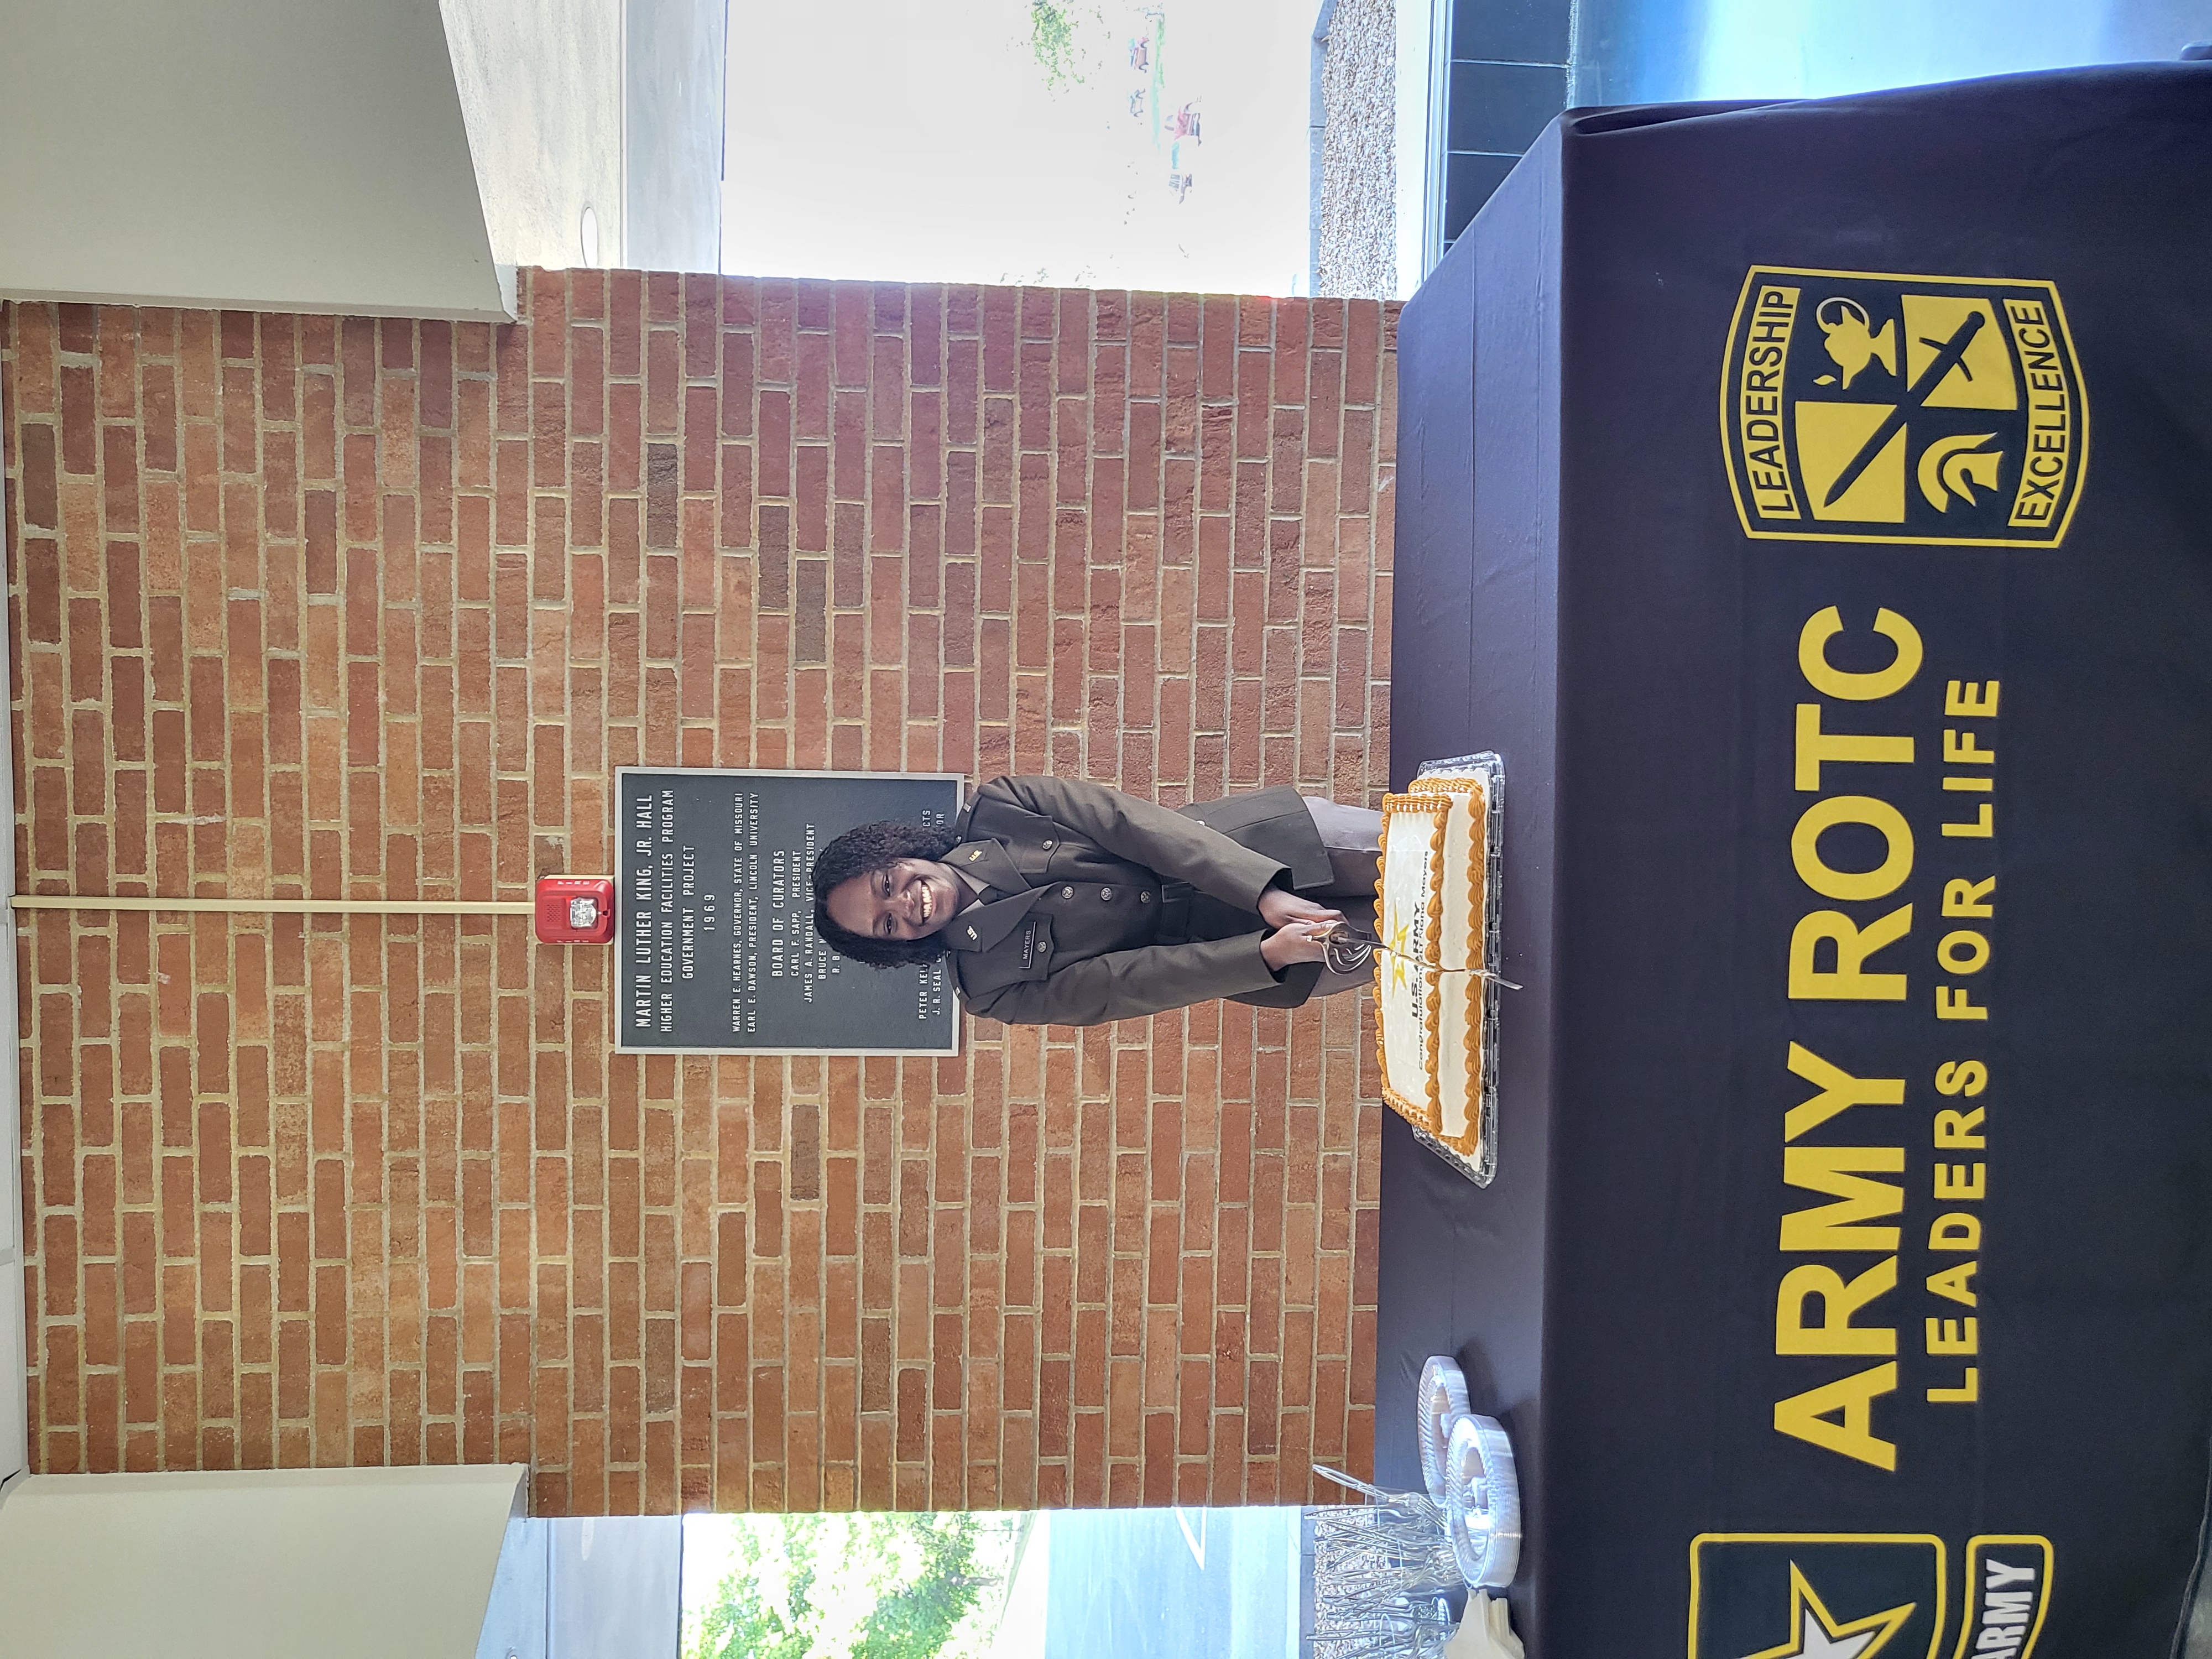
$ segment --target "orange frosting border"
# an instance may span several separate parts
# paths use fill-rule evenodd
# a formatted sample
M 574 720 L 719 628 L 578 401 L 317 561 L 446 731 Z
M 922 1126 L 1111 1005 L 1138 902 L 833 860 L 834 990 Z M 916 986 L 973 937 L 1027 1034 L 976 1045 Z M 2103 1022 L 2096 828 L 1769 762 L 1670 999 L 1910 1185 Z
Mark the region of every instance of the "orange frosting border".
M 1438 1133 L 1438 1139 L 1450 1149 L 1474 1160 L 1480 1152 L 1484 1121 L 1481 1108 L 1487 1056 L 1483 1042 L 1486 1024 L 1487 981 L 1470 974 L 1467 980 L 1468 1019 L 1464 1040 L 1469 1091 L 1466 1133 L 1455 1138 Z M 1479 828 L 1472 841 L 1468 880 L 1470 894 L 1469 931 L 1471 967 L 1489 968 L 1486 915 L 1490 799 L 1486 780 L 1473 776 L 1431 781 L 1450 788 L 1451 793 L 1472 795 Z
M 1438 1070 L 1441 1000 L 1440 977 L 1430 979 L 1425 1037 L 1423 1098 L 1418 1104 L 1391 1085 L 1381 1003 L 1386 954 L 1377 951 L 1376 961 L 1377 1009 L 1376 1024 L 1376 1063 L 1385 1103 L 1431 1133 L 1442 1136 L 1442 1103 Z M 1391 817 L 1425 817 L 1430 820 L 1430 849 L 1441 872 L 1446 822 L 1450 806 L 1449 798 L 1425 791 L 1386 795 L 1382 806 L 1385 856 L 1378 859 L 1375 888 L 1378 927 L 1382 913 L 1387 842 Z M 1425 968 L 1432 972 L 1439 966 L 1441 949 L 1442 883 L 1431 884 L 1424 955 Z
M 1469 1088 L 1464 1133 L 1455 1137 L 1443 1133 L 1439 1060 L 1442 973 L 1440 969 L 1443 883 L 1431 884 L 1425 965 L 1431 971 L 1423 1100 L 1418 1104 L 1391 1086 L 1382 1012 L 1378 1005 L 1376 1025 L 1376 1060 L 1384 1103 L 1456 1153 L 1474 1160 L 1481 1151 L 1484 1125 L 1486 980 L 1475 974 L 1467 975 L 1468 1018 L 1464 1044 Z M 1440 873 L 1450 795 L 1473 794 L 1480 831 L 1473 836 L 1468 871 L 1470 967 L 1489 967 L 1486 910 L 1491 803 L 1486 780 L 1478 776 L 1423 778 L 1407 793 L 1384 797 L 1385 840 L 1391 816 L 1429 816 L 1432 821 L 1431 846 Z M 1376 885 L 1378 920 L 1384 898 L 1381 860 Z M 1376 983 L 1379 1006 L 1384 960 L 1378 953 Z M 1443 801 L 1447 811 L 1438 814 L 1431 803 Z
M 1480 977 L 1468 975 L 1468 1018 L 1464 1042 L 1470 1091 L 1467 1114 L 1468 1130 L 1462 1136 L 1445 1135 L 1441 1127 L 1441 1111 L 1435 1133 L 1438 1140 L 1455 1152 L 1473 1160 L 1480 1152 L 1484 1124 L 1481 1108 L 1484 1089 L 1484 1067 L 1487 1057 L 1483 1043 L 1486 982 Z
M 1468 877 L 1470 897 L 1469 927 L 1471 968 L 1489 968 L 1486 913 L 1490 799 L 1486 780 L 1477 775 L 1421 779 L 1422 792 L 1474 795 L 1478 802 L 1473 810 L 1480 830 L 1474 837 Z
M 1406 793 L 1386 795 L 1382 805 L 1383 840 L 1386 849 L 1391 817 L 1422 817 L 1430 819 L 1430 849 L 1438 872 L 1442 873 L 1443 854 L 1450 804 L 1448 796 L 1425 791 L 1410 791 Z M 1427 907 L 1427 927 L 1424 947 L 1424 960 L 1431 967 L 1441 966 L 1442 883 L 1431 884 Z M 1383 858 L 1378 858 L 1376 887 L 1378 925 L 1381 919 L 1383 898 Z

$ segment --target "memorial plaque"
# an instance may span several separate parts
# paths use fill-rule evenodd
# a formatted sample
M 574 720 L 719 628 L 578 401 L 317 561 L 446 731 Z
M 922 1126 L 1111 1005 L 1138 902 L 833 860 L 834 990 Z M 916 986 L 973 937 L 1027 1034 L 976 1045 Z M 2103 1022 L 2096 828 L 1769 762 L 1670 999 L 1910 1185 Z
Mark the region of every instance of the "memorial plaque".
M 829 1054 L 957 1054 L 960 1012 L 942 963 L 878 970 L 836 955 L 812 929 L 811 869 L 819 848 L 858 824 L 896 817 L 950 824 L 962 806 L 962 781 L 955 775 L 626 768 L 617 770 L 617 1048 L 628 1050 Z

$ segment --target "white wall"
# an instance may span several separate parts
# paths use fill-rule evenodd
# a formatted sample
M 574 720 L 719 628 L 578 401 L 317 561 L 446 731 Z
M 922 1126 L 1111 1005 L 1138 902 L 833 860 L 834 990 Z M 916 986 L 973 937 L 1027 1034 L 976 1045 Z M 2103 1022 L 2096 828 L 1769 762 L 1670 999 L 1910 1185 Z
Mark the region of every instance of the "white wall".
M 724 102 L 729 59 L 726 0 L 622 0 L 622 157 L 625 215 L 623 263 L 637 269 L 708 272 L 720 270 L 723 178 L 726 143 Z M 846 15 L 854 0 L 842 0 L 830 15 Z M 793 64 L 798 79 L 822 79 Z M 845 67 L 842 56 L 831 60 L 840 74 Z M 783 66 L 765 65 L 771 75 Z
M 490 243 L 499 264 L 557 268 L 624 264 L 623 0 L 441 0 L 454 76 L 466 123 Z M 598 258 L 587 260 L 579 229 L 587 205 L 598 222 Z M 708 248 L 707 265 L 684 268 L 712 270 L 715 250 Z
M 1436 54 L 1445 46 L 1443 0 L 1396 0 L 1396 125 L 1395 150 L 1396 172 L 1396 270 L 1400 298 L 1410 297 L 1425 277 L 1431 264 L 1429 252 L 1437 240 L 1430 223 L 1431 210 L 1442 200 L 1437 151 L 1441 149 L 1441 137 L 1432 130 L 1438 100 L 1440 68 Z
M 0 0 L 0 295 L 270 310 L 498 319 L 508 311 L 488 234 L 438 0 Z
M 0 1648 L 12 1659 L 80 1659 L 88 1655 L 157 1656 L 166 1659 L 468 1659 L 476 1653 L 502 1540 L 522 1501 L 525 1467 L 493 1467 L 23 1477 L 0 1496 Z

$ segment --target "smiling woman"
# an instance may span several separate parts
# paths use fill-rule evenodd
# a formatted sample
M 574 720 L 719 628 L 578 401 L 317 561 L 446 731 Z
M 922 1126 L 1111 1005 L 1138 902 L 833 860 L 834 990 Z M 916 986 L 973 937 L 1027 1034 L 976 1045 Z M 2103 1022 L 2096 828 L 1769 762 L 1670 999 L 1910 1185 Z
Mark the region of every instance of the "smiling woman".
M 839 952 L 877 968 L 945 958 L 958 996 L 969 1012 L 1010 1023 L 1089 1024 L 1144 1015 L 1218 998 L 1283 1008 L 1365 983 L 1365 975 L 1328 971 L 1322 936 L 1334 923 L 1371 921 L 1380 814 L 1304 798 L 1288 786 L 1172 811 L 1096 784 L 1044 777 L 1006 777 L 988 783 L 950 829 L 891 821 L 863 825 L 833 840 L 818 855 L 812 875 L 817 931 Z
M 826 917 L 844 937 L 822 931 L 846 954 L 878 968 L 933 959 L 943 952 L 941 945 L 911 952 L 898 948 L 928 937 L 959 906 L 950 870 L 940 861 L 958 840 L 951 831 L 920 823 L 892 820 L 866 825 L 839 836 L 817 857 L 813 878 L 819 917 Z M 934 902 L 929 896 L 933 884 L 939 891 Z

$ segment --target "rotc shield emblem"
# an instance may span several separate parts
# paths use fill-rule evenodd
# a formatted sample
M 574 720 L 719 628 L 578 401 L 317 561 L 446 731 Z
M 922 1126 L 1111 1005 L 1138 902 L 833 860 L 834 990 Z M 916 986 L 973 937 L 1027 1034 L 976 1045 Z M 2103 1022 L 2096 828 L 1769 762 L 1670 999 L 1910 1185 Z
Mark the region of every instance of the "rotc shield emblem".
M 1722 424 L 1733 494 L 1743 529 L 1751 538 L 1987 546 L 2055 546 L 2063 540 L 2081 492 L 2087 452 L 2089 411 L 2057 288 L 2047 282 L 1973 279 L 1756 266 L 1747 274 L 1730 331 L 1722 387 Z

